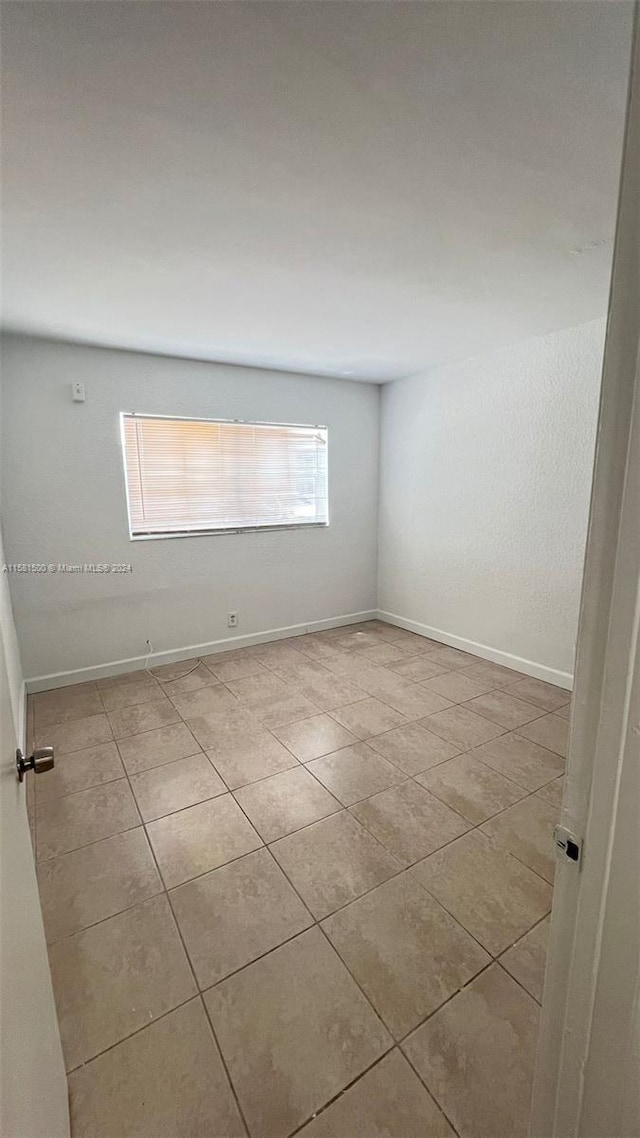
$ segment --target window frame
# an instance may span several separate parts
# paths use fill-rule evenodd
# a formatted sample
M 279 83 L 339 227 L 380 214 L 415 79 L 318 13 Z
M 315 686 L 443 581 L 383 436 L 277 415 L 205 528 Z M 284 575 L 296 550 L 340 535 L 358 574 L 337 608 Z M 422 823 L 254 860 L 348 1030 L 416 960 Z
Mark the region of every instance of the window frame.
M 227 418 L 187 415 L 150 414 L 132 411 L 119 412 L 120 440 L 129 541 L 142 541 L 193 538 L 297 530 L 328 529 L 330 522 L 329 459 L 329 429 L 327 425 L 304 423 L 288 423 L 237 418 Z M 234 424 L 258 427 L 274 427 L 324 431 L 326 435 L 326 495 L 327 517 L 325 522 L 296 522 L 265 525 L 171 531 L 156 533 L 133 533 L 132 525 L 127 466 L 127 456 L 125 432 L 125 420 L 131 418 L 223 424 Z

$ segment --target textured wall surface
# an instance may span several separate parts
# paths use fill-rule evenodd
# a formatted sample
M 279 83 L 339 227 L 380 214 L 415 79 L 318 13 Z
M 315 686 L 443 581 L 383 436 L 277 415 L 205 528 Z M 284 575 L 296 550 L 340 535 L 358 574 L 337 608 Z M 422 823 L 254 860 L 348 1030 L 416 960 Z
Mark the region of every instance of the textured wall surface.
M 572 673 L 592 471 L 605 323 L 596 321 L 385 386 L 382 391 L 379 598 L 380 609 L 550 668 Z
M 25 676 L 30 677 L 94 665 L 145 654 L 147 637 L 160 652 L 228 637 L 227 611 L 238 610 L 240 635 L 376 608 L 376 588 L 379 395 L 375 386 L 93 348 L 8 336 L 3 353 L 4 462 L 3 483 L 5 556 L 11 563 L 133 563 L 132 575 L 20 575 L 11 577 L 11 589 Z M 128 534 L 118 412 L 133 411 L 150 413 L 323 424 L 329 427 L 329 528 L 130 542 Z M 71 383 L 79 379 L 86 385 L 86 403 L 72 403 Z

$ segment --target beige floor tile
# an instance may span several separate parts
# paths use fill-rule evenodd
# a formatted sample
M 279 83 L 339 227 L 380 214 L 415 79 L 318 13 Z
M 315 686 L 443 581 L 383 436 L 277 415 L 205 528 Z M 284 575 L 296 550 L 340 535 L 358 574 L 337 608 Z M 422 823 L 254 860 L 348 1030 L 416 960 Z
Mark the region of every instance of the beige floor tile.
M 425 727 L 452 743 L 461 750 L 469 749 L 504 733 L 505 729 L 461 705 L 456 705 L 428 717 L 421 722 Z
M 557 809 L 559 815 L 563 800 L 565 785 L 565 776 L 561 776 L 545 785 L 540 788 L 537 792 L 538 795 Z
M 500 958 L 500 964 L 541 1004 L 542 999 L 546 965 L 550 918 L 546 918 L 527 933 Z
M 539 1007 L 535 1001 L 495 963 L 482 973 L 413 1034 L 402 1047 L 435 1099 L 442 1107 L 462 1138 L 526 1138 L 528 1133 L 538 1028 Z
M 266 648 L 274 648 L 283 649 L 285 648 L 300 652 L 303 641 L 308 638 L 308 634 L 295 634 L 266 644 L 250 646 L 246 651 L 254 652 L 255 650 L 260 659 L 260 651 Z
M 549 884 L 506 851 L 490 842 L 481 832 L 474 830 L 428 857 L 412 869 L 418 880 L 494 957 L 503 951 L 551 910 L 552 891 Z
M 301 662 L 301 656 L 305 655 L 300 653 L 290 640 L 288 642 L 282 641 L 267 643 L 260 645 L 256 645 L 246 650 L 270 669 L 281 668 L 295 665 Z
M 217 666 L 228 661 L 239 661 L 253 655 L 258 646 L 243 648 L 237 648 L 205 655 L 199 658 L 210 669 L 212 665 Z
M 242 706 L 236 701 L 234 705 L 218 712 L 211 712 L 191 718 L 186 722 L 201 746 L 206 750 L 222 751 L 235 741 L 241 732 L 245 735 L 253 733 L 257 737 L 264 734 L 264 727 L 248 708 Z
M 158 896 L 51 946 L 49 952 L 57 1011 L 67 1071 L 75 1068 L 191 997 L 197 991 L 166 896 Z
M 35 723 L 38 730 L 54 724 L 58 724 L 102 713 L 104 709 L 96 683 L 90 682 L 33 694 L 33 704 Z
M 411 648 L 414 653 L 417 653 L 440 647 L 440 643 L 417 633 L 406 630 L 386 624 L 383 624 L 378 630 L 380 635 L 394 643 L 399 643 Z
M 571 692 L 540 680 L 532 678 L 526 678 L 518 681 L 507 689 L 508 693 L 514 695 L 549 712 L 555 711 L 571 702 Z
M 35 728 L 35 746 L 53 746 L 57 756 L 64 753 L 73 752 L 95 746 L 113 740 L 113 733 L 106 715 L 102 713 L 61 724 L 51 725 L 41 729 Z
M 557 717 L 570 722 L 571 717 L 572 705 L 573 704 L 569 703 L 564 706 L 556 709 L 554 713 Z
M 422 686 L 429 690 L 444 696 L 454 703 L 462 703 L 482 695 L 492 690 L 494 685 L 489 682 L 476 680 L 459 671 L 443 672 L 423 682 Z
M 536 790 L 563 773 L 565 766 L 564 758 L 516 733 L 508 733 L 477 748 L 473 753 L 487 765 L 530 791 Z
M 410 874 L 405 873 L 386 882 L 324 921 L 322 927 L 387 1027 L 396 1039 L 401 1039 L 490 962 L 491 958 L 465 930 L 428 894 Z
M 566 758 L 568 745 L 569 723 L 558 716 L 549 714 L 517 729 L 519 734 Z
M 267 670 L 263 664 L 255 657 L 249 654 L 225 660 L 214 656 L 208 658 L 206 667 L 220 680 L 225 683 L 232 680 L 242 679 L 247 677 L 266 674 Z
M 127 781 L 121 779 L 56 799 L 36 803 L 36 826 L 38 858 L 42 860 L 62 854 L 140 825 L 140 818 Z
M 161 693 L 159 697 L 151 701 L 110 713 L 108 717 L 116 739 L 124 738 L 180 722 L 180 715 L 167 696 Z
M 204 715 L 223 712 L 229 708 L 234 707 L 237 701 L 234 695 L 222 683 L 211 686 L 203 687 L 195 691 L 187 692 L 173 697 L 172 701 L 176 709 L 184 719 L 189 719 Z
M 393 875 L 401 866 L 359 822 L 344 810 L 276 842 L 270 848 L 276 859 L 316 918 L 321 919 Z
M 118 748 L 127 771 L 131 775 L 183 758 L 200 753 L 200 748 L 185 723 L 180 722 L 117 740 Z
M 368 740 L 368 745 L 407 774 L 414 775 L 458 754 L 460 749 L 430 731 L 420 724 L 408 724 L 377 736 Z
M 298 766 L 298 761 L 284 745 L 274 738 L 272 734 L 260 725 L 258 731 L 238 732 L 226 741 L 221 738 L 217 748 L 207 752 L 216 769 L 230 789 L 234 790 L 242 786 Z
M 310 762 L 307 767 L 310 772 L 339 799 L 343 805 L 347 806 L 393 785 L 404 777 L 400 770 L 385 760 L 365 743 L 361 742 Z
M 505 848 L 531 869 L 552 883 L 554 879 L 555 865 L 553 831 L 558 819 L 558 810 L 534 794 L 510 807 L 502 813 L 483 824 L 481 828 L 487 837 Z
M 148 824 L 147 831 L 166 886 L 171 888 L 258 848 L 263 843 L 231 795 L 227 794 L 207 801 Z
M 363 629 L 343 633 L 334 637 L 334 642 L 341 651 L 363 651 L 370 648 L 375 648 L 386 643 L 377 630 Z
M 407 780 L 400 785 L 387 790 L 353 806 L 351 812 L 393 855 L 403 865 L 410 865 L 469 830 L 469 823 L 437 798 L 411 780 Z
M 309 700 L 322 710 L 329 711 L 364 698 L 364 692 L 355 683 L 340 679 L 330 673 L 323 676 L 317 675 L 312 679 L 307 679 L 299 688 L 299 694 Z
M 415 683 L 384 695 L 383 700 L 396 710 L 403 714 L 407 720 L 415 720 L 450 706 L 452 701 L 434 692 L 426 690 L 422 684 Z
M 388 705 L 375 698 L 371 697 L 332 711 L 332 717 L 350 731 L 355 739 L 366 739 L 390 730 L 401 725 L 407 721 L 405 716 Z M 348 744 L 345 739 L 343 746 Z
M 430 659 L 436 663 L 441 665 L 449 670 L 454 670 L 472 665 L 477 662 L 477 658 L 460 650 L 447 646 L 441 646 L 435 649 L 429 649 L 427 654 Z
M 526 793 L 524 789 L 487 766 L 472 754 L 467 753 L 452 759 L 416 776 L 417 781 L 473 824 L 481 823 L 524 797 Z
M 268 851 L 263 848 L 172 890 L 170 900 L 200 988 L 207 988 L 288 940 L 313 924 L 313 919 Z
M 356 736 L 329 716 L 322 714 L 279 728 L 274 729 L 274 734 L 287 748 L 294 755 L 303 763 L 357 742 Z
M 407 681 L 417 682 L 426 680 L 444 673 L 446 667 L 433 661 L 425 652 L 416 655 L 391 665 L 391 669 Z
M 183 809 L 226 792 L 226 787 L 205 754 L 198 754 L 132 775 L 130 781 L 142 817 L 145 823 Z
M 37 868 L 40 899 L 48 942 L 53 942 L 123 911 L 162 891 L 163 887 L 144 830 L 140 827 L 39 863 Z
M 294 691 L 298 692 L 302 686 L 313 681 L 318 678 L 323 678 L 333 675 L 330 671 L 320 663 L 309 658 L 301 653 L 297 653 L 299 659 L 296 663 L 273 667 L 272 673 Z
M 405 687 L 408 682 L 407 678 L 388 668 L 380 666 L 381 667 L 368 667 L 356 669 L 348 678 L 350 683 L 355 684 L 366 695 L 374 696 L 384 701 L 387 695 Z M 364 695 L 360 695 L 361 700 Z
M 171 680 L 163 681 L 162 686 L 165 694 L 172 698 L 206 687 L 215 686 L 221 682 L 204 664 L 200 663 L 192 670 Z
M 341 652 L 334 655 L 330 659 L 322 661 L 322 665 L 337 676 L 343 676 L 347 679 L 353 677 L 354 684 L 359 673 L 367 674 L 372 673 L 378 668 L 383 668 L 385 672 L 391 670 L 391 665 L 377 665 L 370 660 L 365 660 L 361 657 L 360 652 Z
M 400 1052 L 394 1050 L 382 1060 L 299 1132 L 299 1138 L 455 1138 L 454 1132 L 424 1086 Z
M 318 638 L 324 634 L 309 634 L 298 638 L 299 644 L 299 651 L 317 662 L 324 663 L 328 660 L 342 654 L 329 640 Z
M 388 641 L 383 641 L 370 646 L 358 649 L 358 653 L 362 660 L 370 664 L 379 665 L 393 665 L 394 662 L 399 662 L 408 658 L 411 654 L 411 650 L 404 647 L 396 643 L 395 644 Z
M 530 678 L 511 669 L 483 660 L 479 660 L 464 669 L 463 674 L 479 681 L 491 683 L 497 688 L 511 686 L 518 681 Z
M 354 652 L 340 652 L 336 651 L 334 655 L 322 661 L 322 666 L 326 668 L 336 676 L 344 676 L 345 679 L 353 678 L 355 684 L 355 676 L 361 673 L 374 673 L 376 670 L 375 666 L 360 657 Z
M 297 763 L 295 767 L 240 788 L 234 792 L 234 796 L 264 841 L 269 843 L 340 810 L 340 803 L 302 766 Z
M 46 779 L 40 779 L 37 784 L 37 796 L 41 802 L 89 788 L 124 777 L 125 773 L 115 742 L 111 742 L 70 753 L 55 756 L 55 767 L 48 773 Z
M 160 685 L 152 676 L 146 675 L 136 680 L 129 680 L 101 689 L 101 695 L 105 710 L 108 712 L 159 698 L 162 692 Z
M 185 677 L 195 669 L 199 669 L 202 663 L 200 657 L 195 657 L 187 660 L 178 661 L 164 665 L 160 665 L 149 670 L 153 677 L 162 684 L 166 684 Z
M 268 729 L 274 729 L 318 714 L 319 708 L 308 699 L 296 692 L 286 696 L 273 698 L 256 703 L 251 703 L 251 709 L 256 718 Z
M 352 625 L 327 630 L 323 632 L 309 635 L 308 639 L 314 638 L 330 645 L 335 653 L 354 655 L 360 649 L 377 645 L 384 642 L 384 638 L 380 634 L 379 630 L 361 625 Z
M 341 962 L 318 928 L 311 929 L 210 990 L 205 998 L 220 1047 L 251 1132 L 261 1138 L 285 1138 L 381 1056 L 391 1043 L 389 1036 Z
M 259 702 L 272 698 L 280 698 L 291 694 L 291 688 L 281 679 L 272 673 L 265 670 L 262 674 L 250 676 L 233 681 L 229 681 L 227 686 L 237 699 L 250 705 L 255 702 Z
M 508 729 L 513 729 L 523 724 L 528 723 L 544 714 L 540 708 L 515 697 L 504 690 L 497 689 L 466 702 L 465 707 Z
M 201 1001 L 197 999 L 183 1005 L 71 1074 L 69 1079 L 71 1127 L 74 1138 L 166 1138 L 179 1135 L 190 1138 L 245 1138 L 246 1133 Z

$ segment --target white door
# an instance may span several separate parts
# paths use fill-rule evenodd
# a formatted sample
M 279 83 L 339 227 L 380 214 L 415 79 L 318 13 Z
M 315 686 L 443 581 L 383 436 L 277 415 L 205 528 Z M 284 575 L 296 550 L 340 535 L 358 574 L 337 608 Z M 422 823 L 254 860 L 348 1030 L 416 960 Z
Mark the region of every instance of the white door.
M 584 838 L 582 866 L 560 864 L 556 882 L 531 1129 L 532 1138 L 638 1138 L 640 1127 L 640 832 L 638 821 L 640 798 L 640 412 L 640 55 L 637 7 L 636 28 L 601 399 L 595 469 L 579 632 L 575 695 L 562 823 Z
M 69 1133 L 67 1087 L 39 901 L 33 855 L 25 804 L 25 783 L 18 784 L 14 760 L 18 739 L 19 678 L 13 625 L 6 579 L 0 579 L 0 929 L 0 1133 L 3 1138 L 65 1138 Z

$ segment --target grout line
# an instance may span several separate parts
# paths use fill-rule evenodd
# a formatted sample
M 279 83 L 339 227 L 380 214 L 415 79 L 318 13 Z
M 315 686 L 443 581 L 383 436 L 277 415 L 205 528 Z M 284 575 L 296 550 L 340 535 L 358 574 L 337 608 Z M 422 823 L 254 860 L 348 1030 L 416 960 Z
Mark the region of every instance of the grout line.
M 397 1049 L 395 1046 L 385 1052 L 353 1079 L 340 1091 L 324 1104 L 316 1111 L 305 1119 L 302 1124 L 289 1133 L 288 1138 L 295 1138 L 311 1122 L 321 1115 L 331 1106 L 340 1099 L 358 1082 L 374 1069 L 379 1064 Z
M 65 1067 L 65 1073 L 67 1077 L 89 1065 L 99 1058 L 118 1047 L 121 1044 L 138 1035 L 149 1027 L 159 1022 L 179 1009 L 199 998 L 200 994 L 197 990 L 186 999 L 182 1000 L 173 1007 L 162 1013 L 153 1019 L 136 1028 L 127 1035 L 92 1055 L 69 1069 Z
M 511 980 L 515 982 L 526 995 L 537 1004 L 538 1008 L 542 1007 L 541 1001 L 537 1000 L 518 978 L 513 975 L 502 963 L 501 958 L 496 958 L 494 962 Z M 541 920 L 547 919 L 546 917 Z M 536 926 L 532 926 L 534 929 Z M 542 922 L 537 922 L 538 924 Z
M 426 1081 L 418 1070 L 410 1057 L 403 1048 L 399 1048 L 402 1054 L 421 1083 L 425 1088 L 435 1104 L 446 1120 L 451 1128 L 456 1138 L 459 1138 L 459 1132 L 454 1125 L 452 1120 L 434 1093 L 430 1090 Z
M 214 1027 L 212 1019 L 202 993 L 200 993 L 200 998 L 206 1018 L 210 1028 L 227 1080 L 231 1093 L 236 1104 L 239 1116 L 245 1128 L 247 1135 L 251 1135 L 251 1131 L 247 1120 L 240 1104 L 239 1098 L 228 1067 L 227 1062 Z

